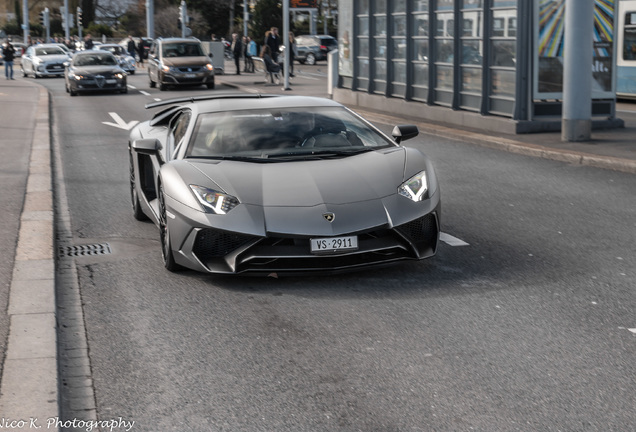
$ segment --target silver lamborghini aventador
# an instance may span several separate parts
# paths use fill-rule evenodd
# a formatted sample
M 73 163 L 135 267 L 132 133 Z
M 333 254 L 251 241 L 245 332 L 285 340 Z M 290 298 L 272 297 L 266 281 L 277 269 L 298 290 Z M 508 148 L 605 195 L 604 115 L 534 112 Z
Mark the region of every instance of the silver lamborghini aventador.
M 391 138 L 345 107 L 329 99 L 295 96 L 227 94 L 150 103 L 147 108 L 163 107 L 148 121 L 139 124 L 131 131 L 129 144 L 131 197 L 134 217 L 139 220 L 149 219 L 159 227 L 164 265 L 170 272 L 185 268 L 212 273 L 233 273 L 336 272 L 404 260 L 430 258 L 436 253 L 440 230 L 440 191 L 432 164 L 418 149 L 401 146 L 401 142 L 418 134 L 417 126 L 410 125 L 395 126 Z

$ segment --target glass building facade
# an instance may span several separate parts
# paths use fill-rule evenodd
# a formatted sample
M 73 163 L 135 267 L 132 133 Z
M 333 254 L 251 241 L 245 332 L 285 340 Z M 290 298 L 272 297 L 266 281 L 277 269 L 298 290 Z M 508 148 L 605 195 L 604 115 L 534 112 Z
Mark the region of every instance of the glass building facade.
M 563 5 L 566 0 L 340 0 L 339 5 L 339 73 L 337 99 L 352 100 L 348 92 L 355 94 L 357 105 L 371 105 L 379 103 L 377 97 L 408 102 L 410 107 L 404 110 L 418 110 L 418 106 L 444 108 L 453 112 L 471 113 L 479 118 L 500 118 L 522 122 L 539 122 L 560 114 L 560 100 L 537 100 L 533 90 L 537 49 L 539 2 L 543 8 Z M 593 111 L 608 117 L 613 116 L 615 103 L 606 103 Z M 614 0 L 601 0 L 603 4 Z

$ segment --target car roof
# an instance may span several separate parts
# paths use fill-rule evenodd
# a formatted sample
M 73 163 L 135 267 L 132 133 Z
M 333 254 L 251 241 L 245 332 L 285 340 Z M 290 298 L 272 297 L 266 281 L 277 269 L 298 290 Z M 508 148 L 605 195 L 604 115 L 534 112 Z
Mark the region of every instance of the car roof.
M 95 49 L 79 51 L 75 53 L 75 56 L 81 56 L 85 55 L 94 54 L 96 53 L 100 55 L 110 55 L 114 57 L 114 56 L 110 51 L 98 49 L 99 48 L 95 48 Z
M 209 113 L 227 111 L 232 111 L 257 109 L 300 109 L 310 107 L 342 107 L 341 104 L 330 99 L 307 96 L 285 95 L 258 94 L 228 93 L 198 98 L 185 98 L 163 101 L 146 105 L 146 108 L 176 104 L 187 106 L 187 102 L 194 103 L 193 109 L 200 113 Z
M 168 43 L 181 42 L 199 42 L 200 44 L 200 40 L 195 38 L 178 38 L 173 38 L 156 39 L 157 42 L 163 43 L 170 42 Z

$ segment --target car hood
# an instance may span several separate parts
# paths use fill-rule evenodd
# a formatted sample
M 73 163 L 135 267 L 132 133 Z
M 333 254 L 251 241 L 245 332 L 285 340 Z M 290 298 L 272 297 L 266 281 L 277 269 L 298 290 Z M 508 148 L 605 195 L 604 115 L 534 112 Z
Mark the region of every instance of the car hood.
M 232 161 L 205 161 L 189 162 L 194 168 L 209 179 L 212 188 L 218 188 L 238 198 L 242 203 L 268 207 L 308 207 L 324 204 L 345 204 L 379 199 L 396 193 L 398 186 L 403 182 L 406 153 L 403 147 L 370 152 L 339 159 L 265 163 L 248 163 Z
M 203 66 L 211 62 L 210 58 L 203 56 L 198 56 L 196 57 L 179 57 L 163 58 L 162 61 L 166 66 L 182 67 L 187 66 Z
M 124 71 L 120 68 L 116 66 L 101 66 L 89 66 L 77 67 L 73 68 L 73 72 L 77 74 L 88 75 L 107 74 L 114 73 L 123 73 Z
M 60 62 L 62 63 L 70 60 L 70 59 L 67 55 L 63 55 L 61 54 L 59 55 L 51 55 L 39 56 L 35 56 L 34 59 L 43 62 L 49 62 L 47 63 L 56 62 Z

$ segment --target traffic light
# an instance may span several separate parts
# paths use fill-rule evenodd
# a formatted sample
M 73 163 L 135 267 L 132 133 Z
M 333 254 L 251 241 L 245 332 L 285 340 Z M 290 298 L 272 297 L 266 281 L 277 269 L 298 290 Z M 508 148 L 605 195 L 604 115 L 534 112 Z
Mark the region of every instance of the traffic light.
M 48 28 L 49 24 L 49 12 L 48 8 L 45 8 L 44 10 L 40 12 L 40 16 L 39 17 L 40 23 L 43 27 Z
M 82 9 L 79 7 L 77 7 L 77 26 L 80 27 L 82 26 Z

